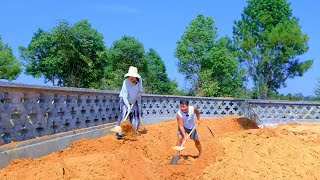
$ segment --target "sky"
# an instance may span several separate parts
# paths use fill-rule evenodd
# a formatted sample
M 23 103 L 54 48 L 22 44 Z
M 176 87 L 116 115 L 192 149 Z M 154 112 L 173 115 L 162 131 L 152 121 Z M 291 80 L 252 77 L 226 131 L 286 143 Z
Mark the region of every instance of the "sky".
M 59 20 L 66 20 L 72 24 L 87 19 L 96 30 L 103 35 L 105 43 L 108 49 L 115 40 L 119 40 L 123 35 L 132 36 L 139 40 L 144 46 L 146 52 L 151 48 L 155 49 L 165 63 L 169 78 L 177 80 L 181 90 L 189 85 L 184 80 L 183 75 L 179 73 L 177 65 L 178 59 L 174 57 L 174 53 L 176 46 L 176 42 L 180 39 L 189 23 L 199 14 L 212 17 L 217 28 L 219 37 L 226 36 L 232 37 L 232 29 L 235 20 L 240 20 L 244 8 L 247 4 L 246 0 L 204 0 L 200 1 L 184 0 L 114 0 L 14 0 L 1 2 L 0 19 L 0 34 L 2 41 L 11 47 L 16 57 L 20 59 L 20 55 L 18 49 L 19 46 L 27 47 L 36 31 L 40 28 L 49 31 L 56 26 Z M 320 26 L 318 18 L 320 14 L 318 7 L 320 7 L 320 1 L 314 0 L 303 1 L 301 0 L 288 0 L 294 16 L 298 18 L 303 33 L 309 36 L 309 51 L 300 57 L 301 61 L 312 59 L 314 60 L 313 66 L 301 77 L 297 77 L 287 80 L 287 87 L 279 89 L 279 93 L 287 94 L 289 93 L 296 94 L 301 93 L 305 96 L 314 95 L 314 91 L 317 81 L 320 77 L 320 50 Z M 22 73 L 14 82 L 44 85 L 44 78 L 35 78 Z

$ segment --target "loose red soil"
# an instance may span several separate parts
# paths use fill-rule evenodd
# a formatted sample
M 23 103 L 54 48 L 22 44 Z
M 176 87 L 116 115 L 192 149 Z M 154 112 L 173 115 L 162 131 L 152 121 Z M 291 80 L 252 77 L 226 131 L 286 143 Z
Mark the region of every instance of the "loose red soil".
M 69 147 L 65 149 L 40 158 L 29 158 L 12 160 L 7 167 L 0 169 L 0 178 L 9 180 L 22 179 L 26 180 L 41 179 L 130 179 L 136 180 L 141 179 L 320 179 L 318 171 L 320 164 L 320 124 L 289 124 L 272 127 L 259 127 L 253 122 L 245 118 L 235 117 L 225 117 L 223 118 L 203 118 L 203 122 L 211 128 L 216 135 L 213 137 L 208 129 L 204 124 L 200 124 L 197 129 L 203 149 L 202 155 L 197 159 L 191 156 L 198 153 L 192 140 L 187 141 L 186 148 L 182 153 L 182 157 L 176 165 L 168 165 L 169 161 L 176 152 L 171 148 L 176 145 L 177 135 L 177 124 L 174 119 L 146 126 L 147 132 L 143 133 L 134 140 L 117 140 L 113 133 L 97 139 L 84 139 L 75 142 Z

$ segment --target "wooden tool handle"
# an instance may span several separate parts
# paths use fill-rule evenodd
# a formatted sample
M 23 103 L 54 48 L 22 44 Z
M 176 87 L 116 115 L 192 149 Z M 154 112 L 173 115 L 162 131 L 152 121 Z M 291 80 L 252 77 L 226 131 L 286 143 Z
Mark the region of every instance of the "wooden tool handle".
M 131 104 L 130 109 L 132 109 L 137 100 L 139 96 L 139 93 L 138 93 L 135 98 L 134 101 L 134 102 L 135 103 Z M 123 120 L 124 121 L 126 121 L 130 113 L 130 112 L 129 110 Z
M 126 121 L 130 113 L 130 112 L 129 110 L 126 114 L 126 115 L 123 120 L 124 121 Z M 132 110 L 134 104 L 132 104 L 131 107 Z
M 190 132 L 189 134 L 188 132 L 188 135 L 186 139 L 182 142 L 181 147 L 184 145 L 191 135 L 196 128 L 197 125 L 198 127 L 199 123 L 197 123 Z

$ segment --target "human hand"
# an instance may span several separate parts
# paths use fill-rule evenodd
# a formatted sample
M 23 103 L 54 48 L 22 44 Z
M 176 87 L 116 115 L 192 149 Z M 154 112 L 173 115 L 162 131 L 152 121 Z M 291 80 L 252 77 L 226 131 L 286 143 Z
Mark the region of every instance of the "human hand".
M 183 143 L 184 142 L 188 140 L 188 135 L 186 133 L 183 139 Z
M 131 107 L 134 107 L 130 104 L 129 108 L 128 108 L 127 112 L 134 113 L 134 109 Z

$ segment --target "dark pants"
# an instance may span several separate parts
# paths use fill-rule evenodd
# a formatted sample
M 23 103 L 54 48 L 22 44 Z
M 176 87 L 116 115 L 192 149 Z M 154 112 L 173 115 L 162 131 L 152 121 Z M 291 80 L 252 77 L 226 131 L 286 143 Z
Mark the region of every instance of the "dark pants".
M 135 129 L 136 130 L 137 130 L 140 124 L 139 118 L 140 118 L 139 108 L 138 103 L 138 101 L 136 101 L 128 117 L 128 119 L 132 124 Z M 120 125 L 122 121 L 125 117 L 127 113 L 127 108 L 125 104 L 124 103 L 123 98 L 120 98 L 120 115 L 118 119 L 117 124 Z
M 195 129 L 190 136 L 191 139 L 198 140 L 198 134 L 196 129 Z M 189 134 L 190 133 L 192 129 L 189 129 L 184 127 L 185 132 Z M 182 133 L 179 127 L 178 128 L 178 135 L 182 135 Z

